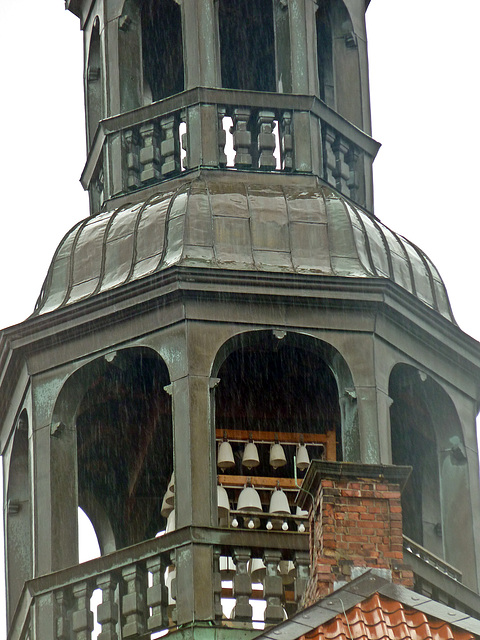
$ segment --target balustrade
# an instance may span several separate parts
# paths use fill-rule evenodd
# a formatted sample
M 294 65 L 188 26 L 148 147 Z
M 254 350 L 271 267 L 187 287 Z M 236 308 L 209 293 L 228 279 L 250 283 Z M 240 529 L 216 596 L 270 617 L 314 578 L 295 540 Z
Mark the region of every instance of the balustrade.
M 315 98 L 282 94 L 257 95 L 253 92 L 229 91 L 218 89 L 198 89 L 189 91 L 131 112 L 110 118 L 100 123 L 81 181 L 87 189 L 96 189 L 95 178 L 102 174 L 102 165 L 123 167 L 120 182 L 117 177 L 106 180 L 105 200 L 202 167 L 247 171 L 306 173 L 319 176 L 342 193 L 368 208 L 370 204 L 371 165 L 379 145 Z M 295 123 L 299 117 L 306 126 L 296 140 Z M 228 120 L 232 125 L 227 132 L 225 124 Z M 116 144 L 119 135 L 122 141 L 121 145 Z M 102 154 L 106 145 L 109 154 Z
M 261 532 L 193 528 L 181 530 L 56 573 L 54 579 L 46 576 L 29 581 L 8 635 L 9 640 L 27 640 L 30 618 L 37 616 L 34 624 L 39 625 L 38 616 L 51 616 L 56 640 L 123 640 L 129 638 L 155 638 L 159 632 L 176 629 L 175 559 L 179 548 L 189 543 L 212 546 L 213 552 L 213 586 L 211 619 L 214 625 L 244 628 L 260 627 L 280 621 L 298 609 L 309 572 L 308 535 L 295 533 Z M 40 603 L 52 601 L 51 611 Z M 227 602 L 233 599 L 234 605 L 231 612 Z M 285 535 L 290 537 L 287 543 L 284 539 Z

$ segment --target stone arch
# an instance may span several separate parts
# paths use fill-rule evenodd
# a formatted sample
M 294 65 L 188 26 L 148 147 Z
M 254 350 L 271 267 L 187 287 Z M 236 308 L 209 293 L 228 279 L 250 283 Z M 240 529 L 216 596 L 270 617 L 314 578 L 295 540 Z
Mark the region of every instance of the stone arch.
M 14 432 L 9 461 L 7 483 L 5 494 L 6 500 L 6 510 L 5 525 L 7 557 L 6 556 L 8 607 L 8 617 L 11 622 L 20 595 L 25 582 L 33 577 L 32 537 L 32 506 L 29 447 L 29 423 L 27 411 L 24 409 L 17 420 Z
M 183 91 L 185 86 L 184 73 L 182 26 L 181 6 L 174 0 L 144 0 L 141 4 L 141 19 L 144 98 L 146 103 L 159 100 Z M 151 101 L 147 98 L 151 94 Z
M 94 20 L 89 44 L 85 77 L 86 112 L 87 118 L 87 135 L 89 148 L 91 145 L 100 120 L 104 117 L 104 106 L 103 67 L 101 51 L 100 20 L 97 16 Z
M 55 405 L 52 430 L 61 435 L 63 431 L 75 434 L 77 478 L 78 504 L 88 516 L 95 528 L 102 554 L 153 537 L 164 522 L 161 512 L 162 499 L 173 468 L 171 398 L 163 388 L 171 382 L 165 362 L 152 348 L 132 347 L 119 350 L 96 359 L 75 372 L 65 383 Z
M 320 98 L 350 121 L 358 126 L 362 125 L 360 97 L 360 63 L 358 50 L 357 39 L 349 12 L 342 0 L 319 0 L 317 4 L 316 17 L 317 49 L 317 56 L 319 91 Z
M 389 395 L 393 401 L 390 409 L 392 454 L 392 463 L 412 465 L 412 474 L 402 496 L 404 533 L 415 541 L 462 571 L 469 573 L 472 569 L 472 561 L 465 558 L 463 550 L 473 548 L 473 537 L 467 461 L 461 424 L 453 402 L 443 387 L 430 376 L 408 364 L 398 363 L 392 369 L 389 381 Z M 462 520 L 462 534 L 472 542 L 458 545 L 456 524 Z
M 273 0 L 218 0 L 218 15 L 222 86 L 226 88 L 245 90 L 268 91 L 276 91 L 275 50 L 274 15 Z
M 343 357 L 332 345 L 308 335 L 291 331 L 260 330 L 245 332 L 234 336 L 221 346 L 217 354 L 211 374 L 220 380 L 215 390 L 214 421 L 217 429 L 223 429 L 228 424 L 236 424 L 238 428 L 248 431 L 270 422 L 277 431 L 320 431 L 335 430 L 337 446 L 336 458 L 355 462 L 360 459 L 360 448 L 356 396 L 351 372 Z M 245 406 L 249 403 L 252 408 L 252 415 L 242 415 L 231 408 Z

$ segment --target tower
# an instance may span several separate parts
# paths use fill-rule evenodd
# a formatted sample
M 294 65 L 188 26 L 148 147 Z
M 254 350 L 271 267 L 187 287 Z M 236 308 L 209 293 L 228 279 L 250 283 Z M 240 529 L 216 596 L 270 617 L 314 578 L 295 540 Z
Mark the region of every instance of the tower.
M 79 2 L 67 4 L 79 16 L 84 33 L 88 156 L 82 179 L 90 194 L 91 216 L 77 225 L 60 243 L 32 318 L 2 334 L 2 417 L 6 475 L 8 594 L 11 637 L 87 637 L 91 621 L 89 599 L 94 587 L 102 590 L 103 604 L 99 612 L 103 637 L 138 637 L 168 627 L 182 633 L 212 633 L 225 628 L 230 635 L 251 635 L 252 560 L 263 560 L 266 623 L 277 622 L 300 605 L 308 570 L 308 536 L 301 531 L 302 517 L 270 509 L 271 493 L 295 494 L 293 451 L 303 443 L 313 456 L 358 463 L 413 464 L 413 476 L 404 493 L 405 530 L 412 558 L 428 558 L 430 565 L 415 560 L 418 588 L 429 589 L 432 564 L 442 579 L 442 597 L 454 599 L 459 576 L 468 587 L 478 590 L 476 514 L 478 487 L 474 423 L 477 402 L 478 346 L 455 326 L 444 287 L 434 266 L 418 248 L 384 227 L 372 212 L 371 166 L 378 146 L 370 137 L 364 3 L 350 2 L 167 0 Z M 78 567 L 76 521 L 78 504 L 88 513 L 99 539 L 103 557 Z M 225 624 L 221 605 L 230 588 L 220 578 L 229 569 L 235 603 L 233 619 Z M 216 468 L 216 450 L 224 440 L 233 446 L 233 465 Z M 153 537 L 167 527 L 165 498 L 173 475 L 174 514 L 168 534 Z M 287 464 L 272 468 L 268 453 L 277 442 L 285 448 Z M 244 466 L 240 457 L 251 439 L 260 456 Z M 218 515 L 218 475 L 231 504 Z M 456 544 L 458 515 L 462 517 L 465 544 Z M 243 488 L 255 498 L 241 508 Z

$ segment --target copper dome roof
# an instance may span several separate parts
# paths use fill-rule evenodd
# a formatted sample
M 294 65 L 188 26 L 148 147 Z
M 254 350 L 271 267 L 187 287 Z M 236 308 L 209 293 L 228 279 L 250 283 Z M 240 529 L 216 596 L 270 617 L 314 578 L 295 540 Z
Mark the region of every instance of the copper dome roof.
M 34 315 L 44 314 L 159 272 L 175 265 L 249 271 L 294 273 L 355 278 L 388 278 L 449 320 L 453 319 L 445 287 L 434 265 L 422 251 L 328 187 L 305 188 L 277 186 L 267 187 L 235 182 L 211 181 L 199 178 L 174 190 L 157 194 L 140 204 L 124 206 L 79 222 L 62 240 L 51 263 Z

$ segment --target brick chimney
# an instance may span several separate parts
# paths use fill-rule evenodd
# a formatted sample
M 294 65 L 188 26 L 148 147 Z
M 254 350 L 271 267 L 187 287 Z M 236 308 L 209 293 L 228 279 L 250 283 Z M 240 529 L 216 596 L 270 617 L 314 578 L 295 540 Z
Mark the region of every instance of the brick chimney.
M 311 574 L 305 595 L 305 606 L 312 604 L 367 568 L 386 569 L 393 581 L 408 587 L 413 587 L 413 572 L 403 565 L 403 549 L 401 491 L 411 472 L 411 467 L 402 466 L 313 461 L 308 469 L 298 499 L 299 505 L 305 510 L 309 505 L 310 525 L 310 560 Z

